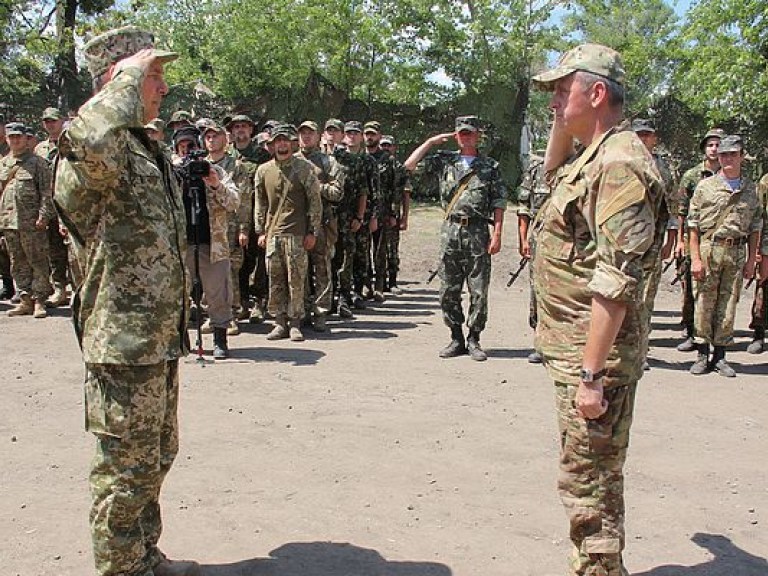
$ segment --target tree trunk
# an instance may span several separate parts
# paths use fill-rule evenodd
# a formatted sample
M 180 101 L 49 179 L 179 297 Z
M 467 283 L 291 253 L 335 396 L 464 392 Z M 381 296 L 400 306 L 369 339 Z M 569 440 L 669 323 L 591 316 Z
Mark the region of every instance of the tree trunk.
M 78 6 L 78 0 L 56 0 L 56 25 L 57 51 L 54 66 L 54 75 L 59 107 L 65 114 L 78 103 L 80 90 L 75 53 L 74 31 Z

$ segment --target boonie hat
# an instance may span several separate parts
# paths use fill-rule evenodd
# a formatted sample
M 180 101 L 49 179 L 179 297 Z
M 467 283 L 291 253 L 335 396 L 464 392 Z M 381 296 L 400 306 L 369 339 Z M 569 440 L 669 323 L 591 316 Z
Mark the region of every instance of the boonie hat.
M 556 67 L 552 69 L 533 76 L 532 81 L 535 87 L 541 90 L 552 91 L 556 81 L 578 71 L 593 73 L 614 81 L 623 86 L 625 79 L 625 70 L 619 53 L 611 48 L 598 44 L 583 44 L 563 53 Z
M 97 78 L 106 72 L 109 67 L 120 60 L 136 53 L 143 49 L 154 48 L 154 35 L 150 32 L 138 28 L 134 26 L 127 26 L 110 30 L 103 34 L 96 36 L 84 45 L 83 50 L 89 72 L 93 78 Z M 178 59 L 178 53 L 155 49 L 153 55 L 163 63 Z
M 699 144 L 700 149 L 703 151 L 706 145 L 707 141 L 711 138 L 723 139 L 726 135 L 723 129 L 715 128 L 709 130 L 700 141 Z

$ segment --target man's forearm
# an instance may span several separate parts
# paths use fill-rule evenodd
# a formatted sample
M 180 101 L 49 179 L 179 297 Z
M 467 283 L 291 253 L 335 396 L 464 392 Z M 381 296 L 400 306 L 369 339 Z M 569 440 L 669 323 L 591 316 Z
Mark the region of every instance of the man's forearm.
M 627 307 L 627 303 L 607 299 L 599 295 L 594 295 L 592 299 L 590 327 L 582 361 L 583 367 L 596 372 L 603 369 L 611 349 L 625 318 Z

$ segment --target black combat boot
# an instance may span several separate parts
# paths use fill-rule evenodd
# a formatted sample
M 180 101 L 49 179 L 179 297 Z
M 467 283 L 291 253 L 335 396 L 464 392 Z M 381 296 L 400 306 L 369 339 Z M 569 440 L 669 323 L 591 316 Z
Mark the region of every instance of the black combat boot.
M 751 354 L 759 354 L 764 351 L 764 347 L 765 329 L 760 327 L 754 330 L 753 340 L 747 348 L 747 352 Z
M 690 372 L 695 375 L 700 375 L 705 374 L 711 371 L 712 367 L 709 362 L 709 357 L 710 347 L 708 343 L 697 345 L 698 353 L 698 358 L 690 368 Z
M 681 352 L 689 352 L 697 350 L 697 346 L 694 342 L 694 331 L 692 325 L 687 325 L 685 328 L 686 339 L 682 343 L 677 346 L 677 350 Z
M 736 371 L 729 365 L 725 359 L 725 346 L 714 346 L 714 349 L 712 361 L 712 368 L 718 372 L 722 376 L 730 378 L 736 377 Z
M 227 328 L 221 328 L 215 327 L 213 330 L 214 343 L 213 356 L 215 360 L 225 359 L 229 357 L 229 352 L 227 340 Z
M 465 345 L 464 337 L 461 326 L 451 328 L 451 340 L 449 344 L 440 351 L 439 356 L 442 358 L 451 358 L 466 354 L 467 352 Z
M 480 345 L 479 341 L 480 337 L 480 333 L 477 331 L 470 330 L 467 340 L 467 349 L 471 358 L 476 361 L 483 361 L 487 360 L 487 355 Z
M 2 277 L 1 281 L 2 283 L 0 287 L 0 300 L 9 300 L 13 298 L 16 292 L 15 291 L 14 284 L 12 278 L 8 277 Z

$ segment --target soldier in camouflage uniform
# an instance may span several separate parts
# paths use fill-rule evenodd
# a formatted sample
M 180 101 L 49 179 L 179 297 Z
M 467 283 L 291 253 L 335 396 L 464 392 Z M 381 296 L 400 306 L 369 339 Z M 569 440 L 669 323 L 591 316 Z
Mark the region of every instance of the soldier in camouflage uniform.
M 519 191 L 518 198 L 519 203 L 517 212 L 519 249 L 520 257 L 532 260 L 535 256 L 536 238 L 532 235 L 533 230 L 530 225 L 550 195 L 549 187 L 544 177 L 543 168 L 543 155 L 532 154 Z M 535 331 L 537 323 L 536 301 L 534 287 L 533 269 L 530 265 L 529 270 L 530 291 L 529 310 L 529 326 Z M 528 355 L 528 362 L 538 364 L 542 362 L 541 354 L 535 350 Z
M 755 294 L 751 310 L 751 322 L 749 326 L 753 331 L 753 340 L 747 348 L 747 352 L 754 354 L 761 354 L 764 350 L 764 342 L 766 325 L 768 324 L 768 277 L 762 273 L 755 285 Z M 763 209 L 763 219 L 766 220 L 765 211 L 768 206 L 768 173 L 762 177 L 757 186 L 757 194 Z M 762 266 L 763 255 L 757 254 Z M 761 238 L 761 243 L 766 240 L 763 232 Z M 766 223 L 764 220 L 764 228 Z
M 314 315 L 313 328 L 319 332 L 326 332 L 326 318 L 331 309 L 333 293 L 333 278 L 332 261 L 338 236 L 338 223 L 336 213 L 336 208 L 343 195 L 344 178 L 342 168 L 333 157 L 320 151 L 318 125 L 312 121 L 305 121 L 299 127 L 300 150 L 296 155 L 314 164 L 316 175 L 320 183 L 320 192 L 322 203 L 322 226 L 314 249 L 308 253 L 310 268 L 307 278 L 307 299 L 310 303 L 309 310 Z
M 45 301 L 51 292 L 49 277 L 50 270 L 48 260 L 49 250 L 46 229 L 50 222 L 54 220 L 54 211 L 51 202 L 51 173 L 47 161 L 30 151 L 27 146 L 25 127 L 18 122 L 6 125 L 6 139 L 11 152 L 0 160 L 0 229 L 3 233 L 10 257 L 10 268 L 20 296 L 20 303 L 8 312 L 9 316 L 32 315 L 36 318 L 46 318 Z
M 385 292 L 389 291 L 393 294 L 398 295 L 402 293 L 397 280 L 400 262 L 399 249 L 401 233 L 408 229 L 408 220 L 410 209 L 412 185 L 408 172 L 400 161 L 395 160 L 398 170 L 396 178 L 398 187 L 402 188 L 402 196 L 400 202 L 400 214 L 397 219 L 398 224 L 392 233 L 393 239 L 388 246 L 387 258 L 388 272 L 388 280 L 385 286 Z M 393 135 L 383 135 L 380 141 L 381 148 L 390 154 L 392 158 L 396 158 L 396 145 Z
M 5 238 L 0 230 L 0 300 L 7 300 L 13 298 L 15 294 L 14 284 L 10 268 L 10 257 L 8 253 Z M 5 119 L 0 115 L 0 159 L 10 151 L 6 141 L 5 126 Z
M 735 371 L 725 360 L 725 350 L 733 341 L 733 328 L 737 304 L 742 290 L 743 277 L 754 277 L 758 242 L 762 222 L 763 208 L 756 194 L 755 184 L 741 171 L 744 152 L 741 137 L 732 135 L 721 139 L 718 146 L 720 172 L 699 182 L 690 202 L 688 221 L 691 258 L 691 273 L 695 281 L 694 292 L 696 297 L 694 323 L 694 334 L 699 356 L 690 369 L 692 374 L 699 375 L 715 370 L 725 377 L 735 377 Z M 710 346 L 714 346 L 713 355 L 709 358 Z
M 650 120 L 638 118 L 632 121 L 631 127 L 651 154 L 664 186 L 663 194 L 657 199 L 658 203 L 655 208 L 659 221 L 664 222 L 663 226 L 657 226 L 654 242 L 646 260 L 645 281 L 643 296 L 648 331 L 650 334 L 652 313 L 662 271 L 662 261 L 670 257 L 677 235 L 678 224 L 676 217 L 670 216 L 677 213 L 673 176 L 665 160 L 655 150 L 657 143 L 657 138 L 655 128 Z M 644 370 L 650 369 L 647 359 L 646 349 L 643 366 Z
M 533 263 L 538 308 L 537 347 L 555 384 L 561 448 L 559 492 L 570 521 L 570 535 L 573 546 L 569 575 L 575 576 L 629 576 L 622 559 L 624 544 L 623 466 L 626 456 L 637 380 L 642 376 L 642 348 L 648 336 L 643 307 L 644 271 L 657 226 L 665 223 L 656 216 L 656 204 L 663 193 L 661 180 L 650 153 L 632 131 L 620 128 L 624 95 L 624 72 L 619 53 L 601 45 L 585 44 L 564 54 L 555 68 L 532 78 L 536 87 L 554 92 L 550 104 L 556 114 L 543 167 L 552 186 L 551 197 L 536 219 L 537 253 Z M 577 139 L 583 148 L 577 154 L 574 143 Z
M 8 154 L 10 150 L 8 145 L 6 141 L 5 124 L 5 120 L 3 116 L 0 116 L 0 158 L 1 158 Z
M 237 318 L 245 319 L 248 315 L 247 304 L 247 294 L 240 294 L 240 274 L 244 256 L 244 249 L 248 244 L 250 231 L 253 227 L 252 218 L 253 195 L 252 178 L 241 161 L 227 152 L 227 136 L 224 127 L 214 123 L 203 132 L 204 143 L 209 153 L 207 158 L 209 162 L 221 168 L 231 178 L 237 189 L 240 199 L 238 210 L 227 214 L 228 229 L 227 234 L 230 251 L 229 257 L 232 280 L 232 305 L 234 317 L 227 329 L 227 335 L 238 335 L 240 331 L 236 321 Z
M 504 212 L 506 205 L 506 190 L 501 180 L 496 160 L 477 153 L 481 127 L 476 116 L 462 116 L 455 119 L 455 132 L 436 135 L 428 139 L 415 150 L 404 163 L 407 170 L 414 171 L 423 158 L 424 176 L 437 178 L 439 182 L 441 202 L 445 212 L 441 233 L 440 302 L 444 322 L 451 332 L 451 341 L 440 353 L 440 357 L 449 358 L 469 353 L 473 360 L 484 361 L 488 357 L 480 345 L 480 335 L 486 325 L 488 312 L 488 292 L 491 270 L 491 256 L 500 251 Z M 466 319 L 468 334 L 465 344 L 462 326 L 465 318 L 461 303 L 464 283 L 469 291 L 469 310 Z M 457 141 L 459 152 L 441 151 L 427 156 L 427 152 L 434 146 L 442 144 L 453 138 Z
M 158 115 L 161 100 L 168 90 L 163 77 L 163 65 L 178 55 L 153 49 L 153 35 L 130 26 L 110 31 L 91 40 L 83 48 L 97 94 L 85 103 L 59 140 L 60 158 L 56 175 L 54 201 L 81 260 L 85 276 L 73 299 L 73 320 L 87 370 L 85 386 L 86 429 L 96 436 L 97 441 L 90 479 L 93 500 L 90 517 L 96 571 L 101 576 L 199 576 L 197 563 L 170 562 L 157 547 L 162 528 L 159 500 L 162 484 L 178 452 L 178 359 L 188 352 L 186 329 L 188 282 L 184 261 L 186 241 L 182 195 L 168 159 L 146 135 L 142 125 Z
M 357 235 L 364 223 L 369 193 L 369 185 L 365 164 L 361 156 L 351 153 L 343 143 L 345 125 L 339 119 L 329 119 L 325 126 L 325 135 L 326 145 L 342 168 L 344 179 L 344 192 L 337 209 L 339 236 L 333 260 L 333 267 L 336 272 L 339 316 L 343 318 L 352 318 L 353 283 Z
M 291 143 L 292 127 L 284 124 L 273 129 L 270 138 L 274 146 L 275 158 L 259 167 L 255 176 L 256 216 L 255 228 L 260 246 L 266 250 L 270 286 L 269 311 L 275 318 L 275 327 L 266 337 L 271 340 L 289 338 L 293 341 L 300 341 L 304 339 L 300 326 L 304 311 L 304 299 L 308 266 L 307 251 L 312 251 L 321 232 L 322 218 L 321 186 L 312 163 L 293 155 Z
M 726 135 L 719 129 L 710 129 L 700 141 L 700 148 L 705 155 L 704 160 L 684 173 L 679 183 L 677 199 L 678 231 L 678 236 L 676 248 L 676 258 L 686 257 L 690 262 L 687 221 L 690 200 L 698 183 L 702 180 L 715 174 L 719 169 L 717 154 L 717 147 L 721 138 Z M 695 351 L 697 347 L 694 341 L 694 302 L 693 283 L 689 265 L 682 279 L 683 302 L 682 309 L 682 323 L 684 327 L 686 337 L 684 341 L 677 346 L 677 350 L 683 352 Z
M 54 290 L 53 294 L 46 300 L 46 306 L 57 307 L 66 304 L 68 300 L 66 289 L 68 281 L 68 252 L 64 237 L 61 233 L 58 218 L 54 218 L 49 225 L 47 231 L 49 246 L 49 260 L 51 271 L 51 279 Z M 52 168 L 58 152 L 57 143 L 63 128 L 65 116 L 57 109 L 51 107 L 45 109 L 42 116 L 43 127 L 48 135 L 47 139 L 39 143 L 35 148 L 35 153 L 48 161 Z

